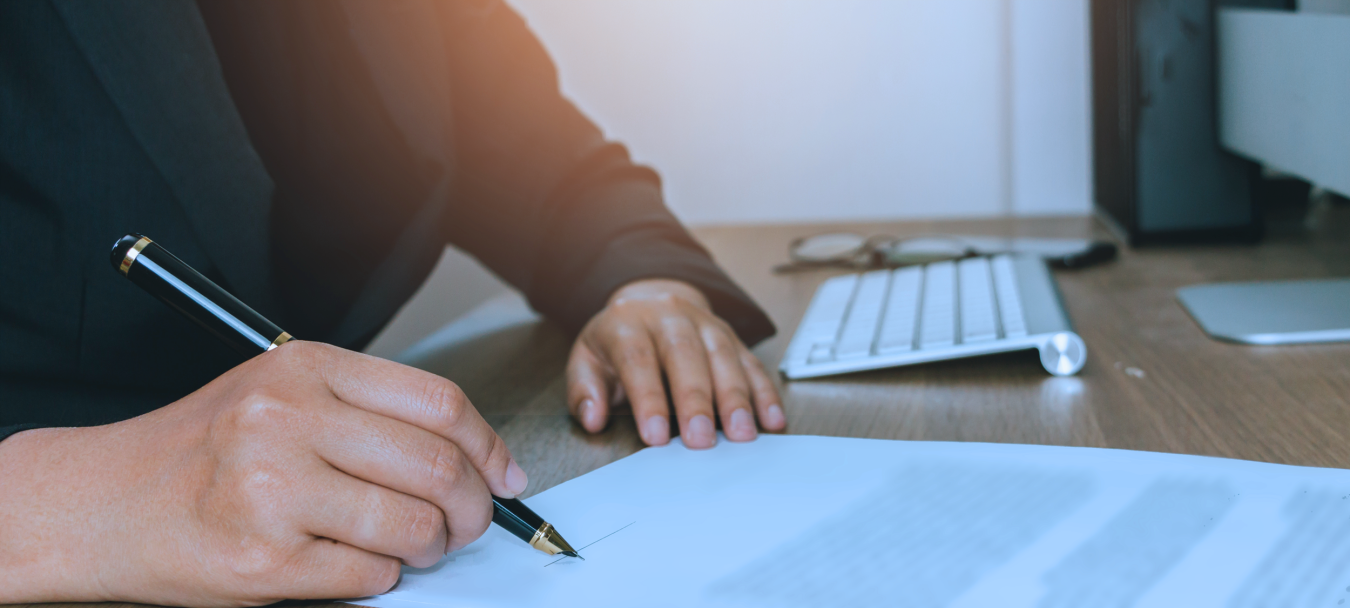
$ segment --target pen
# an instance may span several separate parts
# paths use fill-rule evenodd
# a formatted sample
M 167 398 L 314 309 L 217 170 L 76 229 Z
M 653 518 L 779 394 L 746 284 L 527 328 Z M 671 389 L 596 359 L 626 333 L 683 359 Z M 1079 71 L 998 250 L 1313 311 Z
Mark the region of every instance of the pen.
M 116 241 L 111 253 L 111 266 L 128 279 L 208 331 L 245 357 L 251 357 L 274 349 L 293 339 L 290 335 L 179 259 L 161 246 L 138 234 L 129 234 Z M 493 522 L 540 551 L 550 555 L 560 554 L 572 557 L 580 557 L 555 528 L 517 499 L 493 496 L 494 510 Z

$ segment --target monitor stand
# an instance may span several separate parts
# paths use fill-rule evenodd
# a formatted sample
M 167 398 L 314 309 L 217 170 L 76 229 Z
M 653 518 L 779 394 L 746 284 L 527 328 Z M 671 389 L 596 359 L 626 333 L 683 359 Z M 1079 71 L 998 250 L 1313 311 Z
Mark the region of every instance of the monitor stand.
M 1350 279 L 1313 280 L 1209 284 L 1180 288 L 1176 295 L 1184 307 L 1207 334 L 1214 339 L 1245 344 L 1268 345 L 1350 341 Z

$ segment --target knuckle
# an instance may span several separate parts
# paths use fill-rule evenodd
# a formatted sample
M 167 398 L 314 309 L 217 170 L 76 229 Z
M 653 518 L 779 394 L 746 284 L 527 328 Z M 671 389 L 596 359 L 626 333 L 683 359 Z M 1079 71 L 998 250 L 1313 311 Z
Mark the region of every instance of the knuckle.
M 265 527 L 274 520 L 288 492 L 289 482 L 281 475 L 270 467 L 258 465 L 251 465 L 248 470 L 241 472 L 238 478 L 233 485 L 233 494 L 237 497 L 244 514 L 254 526 Z
M 750 402 L 750 392 L 744 387 L 737 386 L 726 388 L 719 392 L 719 404 L 734 405 Z
M 681 331 L 672 331 L 667 333 L 665 340 L 668 346 L 675 352 L 681 353 L 690 351 L 704 347 L 694 337 L 687 332 Z
M 439 430 L 447 430 L 456 426 L 464 414 L 467 398 L 460 387 L 456 384 L 443 378 L 435 377 L 428 381 L 423 393 L 424 397 L 422 401 L 432 421 Z
M 643 343 L 647 333 L 647 328 L 640 323 L 619 322 L 610 328 L 611 337 L 626 347 L 630 347 L 637 346 Z
M 702 334 L 709 350 L 728 354 L 734 357 L 739 355 L 739 339 L 735 336 L 734 332 L 725 322 L 717 318 L 712 318 L 703 329 Z
M 650 300 L 661 309 L 679 308 L 686 303 L 683 300 L 672 293 L 663 291 L 653 295 Z
M 654 360 L 654 355 L 651 350 L 647 345 L 640 343 L 626 343 L 621 345 L 619 353 L 622 361 L 631 365 L 643 366 L 651 364 Z
M 274 429 L 286 424 L 297 414 L 296 408 L 275 390 L 267 386 L 252 387 L 230 406 L 221 419 L 232 429 L 249 433 Z
M 247 581 L 258 581 L 267 579 L 279 572 L 285 572 L 290 561 L 289 553 L 269 540 L 258 537 L 250 537 L 242 541 L 228 556 L 228 566 L 233 575 Z
M 505 443 L 497 433 L 491 432 L 488 441 L 490 442 L 486 454 L 487 459 L 484 465 L 490 467 L 494 465 L 498 466 L 504 469 L 511 458 L 510 452 Z
M 707 388 L 700 386 L 687 386 L 676 389 L 674 392 L 675 399 L 679 402 L 684 403 L 703 403 L 710 402 L 712 396 Z
M 442 511 L 434 505 L 420 500 L 404 508 L 400 529 L 404 530 L 410 546 L 417 548 L 421 552 L 425 552 L 428 548 L 438 544 L 445 529 L 445 523 Z
M 441 442 L 436 449 L 429 464 L 429 482 L 432 486 L 428 489 L 433 496 L 441 496 L 461 483 L 464 470 L 463 454 L 448 442 Z
M 613 324 L 616 329 L 621 328 L 640 313 L 640 304 L 629 298 L 621 298 L 609 304 L 607 308 L 609 314 L 606 315 L 608 321 Z
M 666 404 L 666 394 L 664 388 L 659 384 L 628 388 L 626 390 L 629 397 L 629 401 L 636 406 L 640 406 L 649 404 L 663 406 Z

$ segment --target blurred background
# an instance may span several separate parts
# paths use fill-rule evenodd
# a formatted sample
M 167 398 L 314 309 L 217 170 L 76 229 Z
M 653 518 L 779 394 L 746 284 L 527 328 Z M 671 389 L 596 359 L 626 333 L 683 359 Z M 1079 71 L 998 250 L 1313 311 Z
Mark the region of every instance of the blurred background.
M 509 0 L 540 37 L 558 65 L 563 91 L 613 139 L 626 143 L 637 160 L 661 172 L 669 206 L 686 224 L 701 225 L 1037 215 L 1088 215 L 1092 206 L 1088 0 L 567 0 Z M 448 249 L 435 273 L 367 352 L 388 357 L 507 288 L 463 254 Z
M 691 225 L 708 224 L 1089 213 L 1091 196 L 1087 0 L 520 0 L 512 0 L 558 62 L 563 90 L 613 138 L 628 144 L 638 160 L 658 168 L 665 180 L 667 197 L 675 213 Z

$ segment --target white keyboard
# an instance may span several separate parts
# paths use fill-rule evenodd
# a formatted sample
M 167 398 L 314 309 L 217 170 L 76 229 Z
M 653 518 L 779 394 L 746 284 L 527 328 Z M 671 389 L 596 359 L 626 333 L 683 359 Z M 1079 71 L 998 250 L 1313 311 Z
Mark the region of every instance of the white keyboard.
M 1038 255 L 996 255 L 833 277 L 819 287 L 788 349 L 779 369 L 791 380 L 1026 349 L 1038 349 L 1043 366 L 1053 375 L 1075 375 L 1087 359 L 1085 344 L 1072 329 L 1047 266 Z

